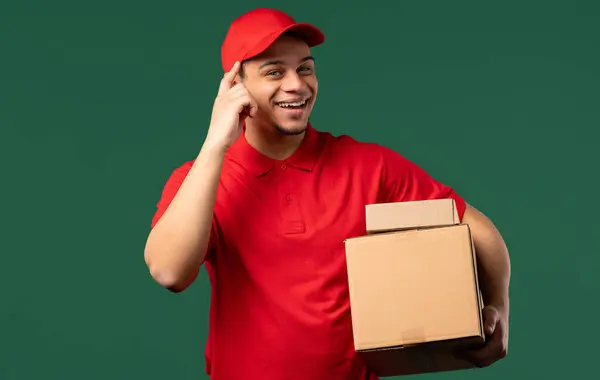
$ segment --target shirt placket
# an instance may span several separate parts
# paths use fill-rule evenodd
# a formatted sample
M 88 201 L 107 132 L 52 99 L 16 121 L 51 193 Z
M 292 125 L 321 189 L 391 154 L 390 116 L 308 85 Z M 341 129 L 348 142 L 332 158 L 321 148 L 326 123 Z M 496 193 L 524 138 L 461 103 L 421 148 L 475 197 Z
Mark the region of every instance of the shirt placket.
M 294 171 L 297 170 L 286 163 L 282 163 L 279 168 L 282 179 L 281 184 L 280 200 L 282 208 L 283 230 L 284 234 L 298 234 L 306 232 L 306 227 L 304 219 L 302 216 L 300 205 L 300 195 L 298 191 L 299 189 L 295 181 L 296 177 Z

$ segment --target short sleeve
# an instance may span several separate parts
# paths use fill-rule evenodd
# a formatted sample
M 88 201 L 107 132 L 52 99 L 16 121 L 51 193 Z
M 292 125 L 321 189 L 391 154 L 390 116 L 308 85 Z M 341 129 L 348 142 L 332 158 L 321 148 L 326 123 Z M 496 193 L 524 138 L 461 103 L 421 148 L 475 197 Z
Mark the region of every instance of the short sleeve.
M 174 170 L 164 185 L 161 196 L 156 206 L 156 210 L 151 222 L 151 228 L 154 228 L 155 226 L 166 211 L 174 198 L 193 165 L 193 161 L 191 162 L 187 162 Z M 209 243 L 208 248 L 209 252 L 213 251 L 217 240 L 217 233 L 215 220 L 213 216 Z
M 425 170 L 396 152 L 383 146 L 381 149 L 382 168 L 379 198 L 380 203 L 427 200 L 453 198 L 455 201 L 459 217 L 462 220 L 466 207 L 466 203 L 464 199 L 456 193 L 454 189 L 438 181 L 428 174 Z

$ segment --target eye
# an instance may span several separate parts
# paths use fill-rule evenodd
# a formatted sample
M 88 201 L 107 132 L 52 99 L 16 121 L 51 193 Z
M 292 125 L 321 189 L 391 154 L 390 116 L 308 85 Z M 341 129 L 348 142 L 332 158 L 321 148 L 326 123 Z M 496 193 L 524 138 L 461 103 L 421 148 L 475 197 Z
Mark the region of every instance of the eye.
M 277 70 L 272 70 L 266 73 L 267 76 L 276 76 L 281 75 L 281 71 Z
M 298 72 L 308 74 L 312 72 L 312 68 L 310 67 L 300 67 L 302 68 L 298 69 Z

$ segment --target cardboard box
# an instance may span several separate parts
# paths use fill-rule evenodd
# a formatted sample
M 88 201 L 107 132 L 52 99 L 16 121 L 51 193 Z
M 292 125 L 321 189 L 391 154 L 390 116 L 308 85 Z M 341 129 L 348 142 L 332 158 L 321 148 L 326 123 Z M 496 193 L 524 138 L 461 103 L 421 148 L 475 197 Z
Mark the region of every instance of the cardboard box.
M 369 207 L 373 211 L 367 219 L 372 231 L 370 235 L 345 240 L 353 328 L 355 347 L 372 371 L 381 377 L 446 371 L 473 368 L 472 364 L 455 356 L 453 351 L 484 344 L 481 309 L 482 304 L 478 283 L 473 243 L 468 225 L 459 223 L 454 202 L 427 201 L 419 204 L 411 202 L 385 205 L 391 212 L 401 216 L 385 215 L 383 206 Z M 393 230 L 394 222 L 403 231 L 379 232 Z M 386 220 L 373 220 L 381 217 Z
M 376 204 L 366 205 L 366 227 L 368 234 L 390 231 L 397 231 L 417 228 L 421 228 L 445 226 L 458 224 L 460 222 L 454 199 L 437 199 L 431 200 Z

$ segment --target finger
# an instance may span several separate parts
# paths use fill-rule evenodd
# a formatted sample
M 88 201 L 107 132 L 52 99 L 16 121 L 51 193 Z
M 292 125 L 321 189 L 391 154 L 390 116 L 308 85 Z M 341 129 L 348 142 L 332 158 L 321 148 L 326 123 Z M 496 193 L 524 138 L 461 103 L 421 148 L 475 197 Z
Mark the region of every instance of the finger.
M 258 105 L 257 103 L 250 93 L 247 93 L 247 102 L 248 116 L 251 117 L 255 117 L 258 111 Z
M 258 104 L 243 84 L 236 84 L 229 92 L 232 98 L 233 99 L 248 108 L 250 114 L 255 113 L 258 108 Z
M 494 332 L 499 321 L 499 317 L 498 313 L 496 309 L 490 308 L 484 308 L 483 310 L 484 330 L 486 335 L 490 335 L 494 334 Z
M 249 94 L 248 94 L 243 97 L 242 97 L 244 108 L 247 113 L 247 116 L 252 117 L 256 116 L 258 110 L 258 106 L 251 95 Z
M 470 358 L 470 361 L 476 366 L 482 368 L 486 367 L 491 365 L 497 361 L 500 360 L 501 356 L 499 351 L 495 351 L 493 352 L 489 352 L 484 355 L 483 354 L 479 355 L 475 355 Z
M 466 358 L 472 362 L 476 365 L 480 367 L 488 366 L 503 357 L 503 345 L 501 336 L 498 334 L 496 334 L 487 342 L 485 346 L 480 349 L 474 350 L 469 351 L 465 353 Z
M 239 61 L 236 61 L 232 67 L 229 72 L 228 72 L 224 75 L 224 79 L 229 83 L 232 83 L 233 81 L 236 77 L 238 75 L 241 64 Z
M 258 108 L 257 107 L 250 104 L 251 105 L 246 105 L 241 113 L 242 116 L 247 117 L 253 118 L 256 117 L 258 110 Z
M 236 61 L 231 70 L 225 74 L 221 81 L 219 88 L 219 94 L 223 94 L 229 90 L 232 86 L 232 84 L 237 75 L 239 71 L 240 66 L 240 62 Z
M 247 92 L 247 90 L 245 86 L 241 83 L 237 83 L 231 87 L 227 92 L 232 98 L 236 98 L 242 96 L 244 96 Z
M 256 117 L 256 116 L 258 112 L 258 108 L 257 106 L 253 106 L 250 108 L 249 115 L 252 118 Z

